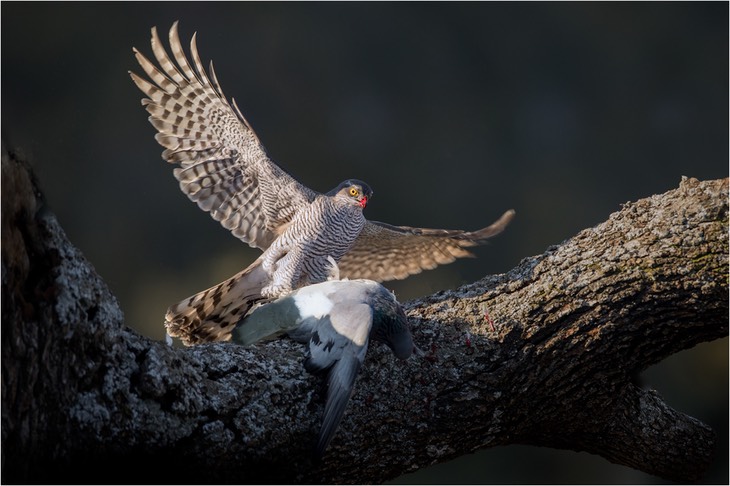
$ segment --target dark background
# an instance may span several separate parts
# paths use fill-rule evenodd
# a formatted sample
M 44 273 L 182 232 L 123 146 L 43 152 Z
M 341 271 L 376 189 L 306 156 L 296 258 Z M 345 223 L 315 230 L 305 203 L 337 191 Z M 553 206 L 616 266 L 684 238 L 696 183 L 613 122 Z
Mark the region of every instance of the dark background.
M 376 193 L 366 212 L 368 218 L 404 225 L 474 229 L 487 225 L 511 207 L 518 215 L 506 232 L 478 251 L 477 260 L 464 260 L 392 285 L 401 301 L 509 270 L 521 260 L 603 221 L 623 203 L 675 188 L 683 175 L 704 179 L 728 177 L 728 3 L 197 3 L 2 3 L 2 137 L 12 147 L 20 147 L 32 160 L 51 206 L 71 239 L 84 252 L 120 300 L 129 325 L 153 339 L 163 338 L 162 320 L 166 307 L 239 271 L 259 254 L 234 238 L 180 192 L 140 104 L 141 95 L 126 72 L 140 72 L 131 51 L 133 45 L 149 56 L 149 27 L 157 25 L 164 40 L 173 21 L 178 19 L 185 43 L 196 29 L 202 60 L 215 59 L 217 75 L 227 96 L 233 96 L 274 159 L 310 187 L 324 192 L 346 178 L 364 179 Z M 490 449 L 404 477 L 398 481 L 510 483 L 531 482 L 653 483 L 659 480 L 587 454 L 519 446 Z M 643 374 L 642 380 L 665 396 L 672 405 L 712 425 L 719 435 L 718 458 L 705 482 L 728 483 L 728 343 L 726 339 L 682 352 Z

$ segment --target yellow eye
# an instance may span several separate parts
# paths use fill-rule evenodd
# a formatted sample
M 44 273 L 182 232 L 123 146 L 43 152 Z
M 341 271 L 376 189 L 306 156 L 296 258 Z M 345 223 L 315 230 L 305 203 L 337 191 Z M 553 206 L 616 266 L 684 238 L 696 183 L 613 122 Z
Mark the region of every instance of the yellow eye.
M 357 196 L 359 191 L 356 188 L 352 187 L 349 190 L 349 195 L 354 197 Z

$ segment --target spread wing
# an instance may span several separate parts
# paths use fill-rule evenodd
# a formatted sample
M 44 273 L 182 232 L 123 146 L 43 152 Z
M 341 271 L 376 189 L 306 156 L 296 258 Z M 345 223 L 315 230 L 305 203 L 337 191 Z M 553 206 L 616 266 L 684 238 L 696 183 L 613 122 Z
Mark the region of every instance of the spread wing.
M 299 209 L 313 200 L 318 194 L 301 184 L 271 161 L 255 133 L 241 113 L 234 100 L 232 107 L 225 98 L 216 78 L 212 63 L 209 78 L 201 63 L 194 34 L 191 41 L 192 67 L 184 52 L 178 36 L 177 21 L 168 35 L 175 63 L 168 55 L 153 26 L 151 44 L 159 68 L 134 48 L 135 56 L 152 83 L 130 72 L 133 81 L 146 96 L 141 102 L 150 115 L 149 121 L 158 131 L 155 138 L 165 149 L 162 154 L 163 159 L 179 166 L 173 171 L 183 192 L 237 237 L 251 246 L 266 249 Z
M 416 228 L 401 226 L 395 226 L 380 222 L 368 221 L 353 245 L 338 263 L 341 276 L 353 279 L 369 279 L 377 281 L 385 281 L 404 278 L 428 269 L 432 269 L 441 264 L 451 263 L 457 258 L 473 256 L 466 248 L 483 244 L 488 239 L 502 232 L 515 214 L 514 210 L 509 210 L 491 225 L 477 231 L 470 232 L 459 230 Z

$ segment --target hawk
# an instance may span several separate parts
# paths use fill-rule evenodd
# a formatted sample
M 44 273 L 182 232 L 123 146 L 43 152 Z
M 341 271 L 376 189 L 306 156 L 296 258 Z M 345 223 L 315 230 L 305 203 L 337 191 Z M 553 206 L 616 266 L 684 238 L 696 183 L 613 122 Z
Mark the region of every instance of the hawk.
M 262 255 L 245 269 L 223 282 L 171 306 L 166 313 L 165 324 L 169 335 L 180 338 L 186 345 L 209 341 L 228 340 L 234 325 L 258 304 L 284 295 L 303 286 L 325 281 L 336 272 L 349 279 L 368 279 L 380 282 L 404 278 L 472 254 L 466 249 L 481 244 L 504 229 L 514 215 L 514 210 L 507 211 L 493 224 L 477 231 L 434 229 L 395 226 L 365 219 L 363 211 L 372 196 L 372 189 L 363 182 L 350 178 L 325 194 L 306 187 L 272 161 L 258 137 L 239 109 L 234 99 L 226 101 L 211 62 L 207 73 L 201 62 L 194 33 L 190 45 L 191 62 L 184 52 L 175 22 L 168 33 L 172 59 L 163 46 L 155 27 L 151 29 L 151 45 L 158 67 L 135 48 L 133 53 L 150 81 L 130 72 L 131 79 L 146 96 L 142 102 L 157 133 L 154 138 L 165 148 L 161 158 L 177 167 L 173 171 L 183 192 L 240 240 L 263 251 Z

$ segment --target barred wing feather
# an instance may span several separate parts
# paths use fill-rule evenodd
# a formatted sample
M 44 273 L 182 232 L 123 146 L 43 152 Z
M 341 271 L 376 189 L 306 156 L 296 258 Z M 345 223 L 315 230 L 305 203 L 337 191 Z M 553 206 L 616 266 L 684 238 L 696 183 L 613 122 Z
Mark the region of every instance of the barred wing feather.
M 194 35 L 191 41 L 192 66 L 184 53 L 175 21 L 170 31 L 169 40 L 174 61 L 170 58 L 159 37 L 156 28 L 152 28 L 152 49 L 159 68 L 134 48 L 136 59 L 152 82 L 130 72 L 133 81 L 146 96 L 141 102 L 150 115 L 149 120 L 158 132 L 154 138 L 165 148 L 162 154 L 163 159 L 179 166 L 173 171 L 182 190 L 188 197 L 241 240 L 253 247 L 266 249 L 300 208 L 310 203 L 319 194 L 301 184 L 270 160 L 263 146 L 235 103 L 229 104 L 220 87 L 211 62 L 208 76 L 200 60 Z
M 510 209 L 491 225 L 479 230 L 471 232 L 456 230 L 417 228 L 402 226 L 395 226 L 380 222 L 368 221 L 353 245 L 338 263 L 340 275 L 352 279 L 369 279 L 382 282 L 397 279 L 401 279 L 441 265 L 450 263 L 459 258 L 474 256 L 467 249 L 484 243 L 490 238 L 502 232 L 516 213 Z

